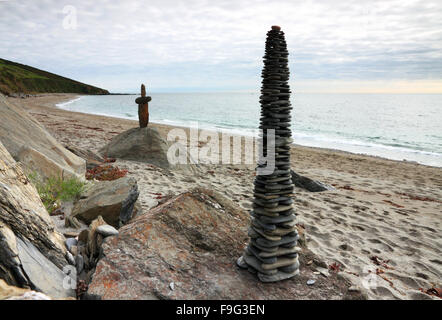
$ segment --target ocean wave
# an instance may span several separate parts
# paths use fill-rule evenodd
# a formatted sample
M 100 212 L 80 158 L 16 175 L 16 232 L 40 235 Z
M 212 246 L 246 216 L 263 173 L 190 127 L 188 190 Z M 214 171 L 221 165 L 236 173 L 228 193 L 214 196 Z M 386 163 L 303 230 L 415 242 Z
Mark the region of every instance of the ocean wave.
M 85 97 L 79 97 L 68 101 L 56 104 L 56 107 L 63 109 L 68 105 L 69 105 L 75 102 L 79 101 L 83 98 Z

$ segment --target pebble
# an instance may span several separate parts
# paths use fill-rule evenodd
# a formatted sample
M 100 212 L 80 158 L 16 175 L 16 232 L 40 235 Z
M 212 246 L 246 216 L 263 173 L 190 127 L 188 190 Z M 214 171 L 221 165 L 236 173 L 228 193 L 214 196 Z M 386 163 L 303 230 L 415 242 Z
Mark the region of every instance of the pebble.
M 70 250 L 72 246 L 76 246 L 78 242 L 76 238 L 68 238 L 65 240 L 65 244 L 68 250 Z
M 170 289 L 173 291 L 175 287 L 174 282 L 171 282 L 169 285 Z
M 74 257 L 69 251 L 67 251 L 66 256 L 66 258 L 68 262 L 70 265 L 74 265 L 75 267 L 76 263 Z
M 307 285 L 311 285 L 315 284 L 316 280 L 311 279 L 307 281 Z
M 112 226 L 108 225 L 101 225 L 96 228 L 96 230 L 97 232 L 105 237 L 111 236 L 118 235 L 119 231 Z

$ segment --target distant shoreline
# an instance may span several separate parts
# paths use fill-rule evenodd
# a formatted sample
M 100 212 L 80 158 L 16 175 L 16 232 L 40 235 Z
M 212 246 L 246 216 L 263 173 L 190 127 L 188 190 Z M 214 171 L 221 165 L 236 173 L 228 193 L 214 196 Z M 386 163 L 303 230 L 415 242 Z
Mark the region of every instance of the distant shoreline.
M 337 140 L 330 146 L 326 145 L 327 140 L 320 140 L 316 141 L 316 138 L 308 139 L 304 142 L 305 138 L 299 137 L 298 138 L 295 133 L 294 138 L 295 143 L 293 145 L 327 150 L 335 152 L 344 152 L 349 154 L 367 156 L 401 162 L 406 162 L 420 164 L 432 167 L 440 168 L 442 165 L 438 165 L 437 159 L 432 162 L 420 162 L 412 157 L 413 149 L 401 151 L 401 148 L 394 148 L 380 144 L 379 147 L 373 147 L 369 144 L 363 148 L 357 145 L 356 144 L 356 150 L 350 150 L 355 148 L 351 143 L 340 142 Z M 246 132 L 241 132 L 242 128 L 214 128 L 212 126 L 201 123 L 197 128 L 212 132 L 224 132 L 236 136 L 250 136 L 254 134 Z M 171 128 L 177 127 L 184 128 L 193 128 L 194 126 L 184 123 L 178 123 L 181 121 L 173 121 L 151 120 L 151 123 L 167 126 Z M 127 120 L 136 121 L 136 119 L 132 117 L 127 117 L 116 115 L 109 115 L 106 113 L 82 111 L 85 114 L 91 114 L 119 119 L 123 119 Z M 431 152 L 415 151 L 419 154 L 431 156 Z M 62 103 L 56 103 L 57 105 L 64 104 L 70 104 L 71 101 L 65 101 Z M 371 152 L 364 152 L 364 148 L 373 148 Z M 61 106 L 62 109 L 73 112 L 79 112 L 77 111 L 72 111 L 67 108 L 66 109 Z M 403 159 L 400 153 L 404 153 Z M 409 152 L 410 158 L 406 157 Z M 433 156 L 437 158 L 437 153 Z M 88 96 L 86 95 L 76 95 L 79 96 Z M 342 148 L 336 148 L 342 145 Z M 337 147 L 334 146 L 335 143 Z
M 87 94 L 63 93 L 41 93 L 43 94 L 29 95 L 24 99 L 32 99 L 46 97 L 51 97 L 55 98 L 50 107 L 69 113 L 101 117 L 124 121 L 129 121 L 136 124 L 139 123 L 135 120 L 114 116 L 101 114 L 80 112 L 68 110 L 59 107 L 60 104 L 68 104 L 83 96 L 90 96 Z M 297 148 L 305 148 L 313 150 L 322 150 L 326 152 L 345 154 L 351 156 L 367 157 L 371 158 L 400 163 L 404 163 L 440 169 L 441 166 L 432 165 L 420 163 L 419 162 L 405 159 L 401 160 L 392 159 L 381 156 L 354 152 L 326 147 L 322 147 L 303 145 L 293 143 L 292 145 Z M 162 122 L 151 121 L 149 122 L 156 127 L 168 128 L 168 131 L 174 128 L 180 128 L 186 130 L 193 129 L 189 126 L 176 124 L 173 125 Z M 234 136 L 246 137 L 248 135 L 241 134 L 239 133 L 213 129 L 199 128 L 199 131 L 204 130 L 212 132 L 226 132 Z M 111 95 L 134 95 L 132 94 L 108 94 Z M 18 99 L 21 97 L 9 97 L 14 99 Z

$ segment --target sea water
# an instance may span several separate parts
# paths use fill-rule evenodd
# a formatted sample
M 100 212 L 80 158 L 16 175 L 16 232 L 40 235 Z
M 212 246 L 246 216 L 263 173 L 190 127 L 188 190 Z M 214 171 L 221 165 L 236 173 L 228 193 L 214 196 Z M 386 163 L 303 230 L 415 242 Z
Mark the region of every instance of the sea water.
M 292 94 L 291 101 L 293 107 L 292 116 L 292 128 L 294 144 L 333 149 L 378 156 L 395 160 L 406 160 L 434 166 L 442 167 L 442 94 L 304 94 Z M 149 104 L 150 121 L 177 126 L 190 126 L 247 135 L 255 134 L 259 123 L 260 112 L 259 93 L 254 92 L 224 93 L 151 93 L 152 100 Z M 57 105 L 61 108 L 73 111 L 137 120 L 138 107 L 135 103 L 136 95 L 108 95 L 106 96 L 85 96 Z

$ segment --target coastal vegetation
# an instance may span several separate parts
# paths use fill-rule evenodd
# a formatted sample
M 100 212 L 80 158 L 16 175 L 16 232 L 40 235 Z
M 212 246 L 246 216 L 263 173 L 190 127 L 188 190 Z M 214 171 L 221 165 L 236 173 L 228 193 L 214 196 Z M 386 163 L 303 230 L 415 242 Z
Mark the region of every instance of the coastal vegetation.
M 25 65 L 3 59 L 0 58 L 0 92 L 7 95 L 18 94 L 55 93 L 75 93 L 99 95 L 110 94 L 107 90 L 99 88 L 70 79 L 45 71 Z
M 27 176 L 35 186 L 40 197 L 45 207 L 50 214 L 63 202 L 72 201 L 78 199 L 85 188 L 86 183 L 76 177 L 66 178 L 64 179 L 60 177 L 51 177 L 47 179 L 41 179 L 37 173 L 33 172 Z

